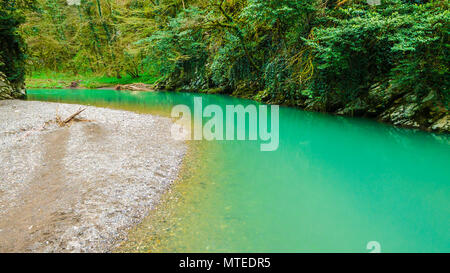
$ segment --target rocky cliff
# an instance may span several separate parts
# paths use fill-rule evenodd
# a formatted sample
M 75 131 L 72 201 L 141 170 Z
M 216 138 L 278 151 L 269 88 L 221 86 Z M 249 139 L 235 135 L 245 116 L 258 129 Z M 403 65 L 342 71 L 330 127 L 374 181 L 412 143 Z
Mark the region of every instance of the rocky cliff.
M 0 100 L 5 99 L 14 99 L 23 98 L 25 95 L 25 89 L 23 83 L 19 84 L 13 84 L 9 81 L 4 73 L 0 71 Z
M 444 103 L 445 99 L 439 97 L 435 91 L 431 91 L 427 94 L 420 96 L 417 93 L 393 89 L 391 86 L 373 85 L 367 94 L 358 97 L 344 104 L 339 98 L 330 98 L 326 101 L 306 100 L 301 106 L 307 110 L 329 112 L 345 116 L 353 116 L 373 118 L 383 122 L 390 123 L 396 126 L 410 128 L 415 128 L 430 131 L 450 133 L 450 116 L 448 108 Z

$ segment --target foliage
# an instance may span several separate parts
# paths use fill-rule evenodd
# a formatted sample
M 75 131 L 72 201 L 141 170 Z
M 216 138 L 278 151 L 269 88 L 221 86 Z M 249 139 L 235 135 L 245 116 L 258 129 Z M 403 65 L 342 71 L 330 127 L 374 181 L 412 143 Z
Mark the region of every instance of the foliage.
M 24 7 L 30 5 L 31 2 L 15 1 L 1 0 L 0 3 L 0 71 L 2 71 L 12 83 L 19 83 L 23 81 L 24 77 L 24 64 L 25 56 L 24 52 L 25 46 L 21 36 L 18 34 L 17 30 L 20 24 L 24 23 L 24 18 L 18 10 L 19 7 Z
M 28 21 L 21 29 L 29 48 L 28 66 L 35 71 L 56 71 L 72 74 L 138 78 L 144 75 L 161 76 L 160 87 L 197 91 L 209 89 L 268 101 L 295 104 L 311 99 L 318 101 L 334 101 L 332 107 L 337 107 L 366 94 L 374 84 L 382 83 L 395 91 L 415 91 L 419 97 L 435 92 L 442 101 L 448 101 L 449 75 L 448 71 L 449 25 L 448 1 L 406 0 L 382 0 L 381 6 L 370 6 L 363 0 L 164 0 L 155 1 L 135 0 L 88 0 L 72 1 L 70 6 L 66 0 L 37 0 L 36 8 L 26 11 Z
M 30 70 L 34 71 L 49 70 L 61 72 L 69 72 L 73 74 L 83 74 L 90 73 L 121 77 L 127 74 L 133 77 L 139 77 L 144 68 L 141 63 L 144 58 L 140 48 L 134 45 L 141 35 L 145 37 L 148 32 L 146 14 L 135 1 L 87 0 L 74 1 L 58 0 L 38 0 L 37 8 L 27 13 L 27 22 L 21 29 L 29 48 L 29 58 L 28 62 Z
M 179 77 L 183 77 L 187 81 L 196 80 L 195 76 L 200 73 L 197 71 L 205 64 L 207 56 L 206 47 L 202 40 L 203 36 L 203 32 L 199 28 L 187 26 L 195 26 L 201 18 L 203 14 L 197 9 L 186 9 L 178 14 L 176 17 L 169 20 L 166 29 L 156 31 L 148 38 L 143 39 L 137 42 L 137 44 L 145 46 L 145 64 L 151 64 L 164 76 L 174 76 L 176 73 Z M 183 76 L 178 74 L 183 73 Z
M 405 90 L 414 90 L 420 95 L 426 95 L 432 88 L 443 96 L 449 92 L 445 88 L 449 87 L 448 70 L 448 58 L 449 42 L 448 38 L 450 18 L 447 10 L 433 4 L 420 5 L 398 5 L 393 8 L 393 3 L 389 3 L 384 7 L 376 10 L 354 9 L 349 8 L 346 12 L 349 19 L 339 21 L 331 27 L 317 27 L 314 32 L 315 38 L 307 41 L 313 52 L 316 71 L 311 86 L 317 96 L 340 95 L 342 100 L 354 98 L 369 90 L 370 86 L 377 82 L 391 82 L 393 87 Z
M 26 80 L 26 86 L 29 88 L 67 88 L 76 78 L 79 82 L 79 88 L 91 88 L 112 87 L 110 86 L 129 84 L 137 82 L 148 84 L 153 84 L 159 78 L 149 75 L 142 75 L 137 78 L 127 75 L 118 79 L 117 77 L 100 76 L 92 74 L 84 74 L 74 75 L 70 73 L 66 73 L 50 71 L 43 71 L 39 72 L 35 72 L 32 77 L 28 77 Z

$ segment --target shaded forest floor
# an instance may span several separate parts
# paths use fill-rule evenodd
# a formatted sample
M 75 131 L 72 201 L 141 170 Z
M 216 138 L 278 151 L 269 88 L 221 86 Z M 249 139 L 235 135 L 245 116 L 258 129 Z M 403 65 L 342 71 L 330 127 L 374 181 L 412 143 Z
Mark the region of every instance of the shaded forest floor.
M 26 87 L 30 89 L 38 89 L 40 88 L 47 89 L 69 88 L 74 81 L 78 81 L 78 87 L 83 88 L 92 89 L 106 87 L 112 87 L 118 85 L 123 85 L 136 83 L 153 84 L 160 78 L 156 75 L 145 75 L 135 78 L 128 75 L 120 78 L 97 75 L 93 74 L 79 75 L 75 75 L 66 73 L 54 72 L 35 72 L 26 78 Z

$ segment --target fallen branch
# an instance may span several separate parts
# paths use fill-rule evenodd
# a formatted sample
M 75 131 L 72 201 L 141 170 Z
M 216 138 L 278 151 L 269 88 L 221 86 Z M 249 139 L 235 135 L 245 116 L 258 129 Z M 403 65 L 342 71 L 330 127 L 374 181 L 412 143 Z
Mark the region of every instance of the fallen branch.
M 62 121 L 60 125 L 63 126 L 67 124 L 71 121 L 77 116 L 82 113 L 82 112 L 86 110 L 86 108 L 82 109 L 80 108 L 79 110 L 67 118 L 63 121 Z
M 115 88 L 115 90 L 122 90 L 139 91 L 154 91 L 154 86 L 152 85 L 140 83 L 135 83 L 135 84 L 117 85 Z

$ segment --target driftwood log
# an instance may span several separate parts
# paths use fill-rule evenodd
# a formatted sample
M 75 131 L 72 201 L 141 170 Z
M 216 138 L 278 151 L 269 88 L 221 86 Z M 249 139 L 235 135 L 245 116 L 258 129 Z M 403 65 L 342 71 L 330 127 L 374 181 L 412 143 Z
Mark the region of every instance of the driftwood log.
M 131 84 L 119 85 L 115 86 L 115 90 L 122 90 L 139 91 L 154 91 L 154 86 L 152 85 L 141 83 L 134 83 L 136 84 Z
M 78 111 L 66 118 L 67 119 L 62 120 L 60 116 L 57 113 L 56 119 L 56 123 L 61 127 L 63 127 L 67 125 L 73 120 L 80 114 L 84 111 L 86 110 L 86 108 L 82 109 L 81 107 Z
M 82 109 L 80 108 L 78 111 L 73 114 L 63 121 L 64 124 L 66 124 L 73 120 L 73 119 L 84 111 L 86 110 L 86 108 Z

